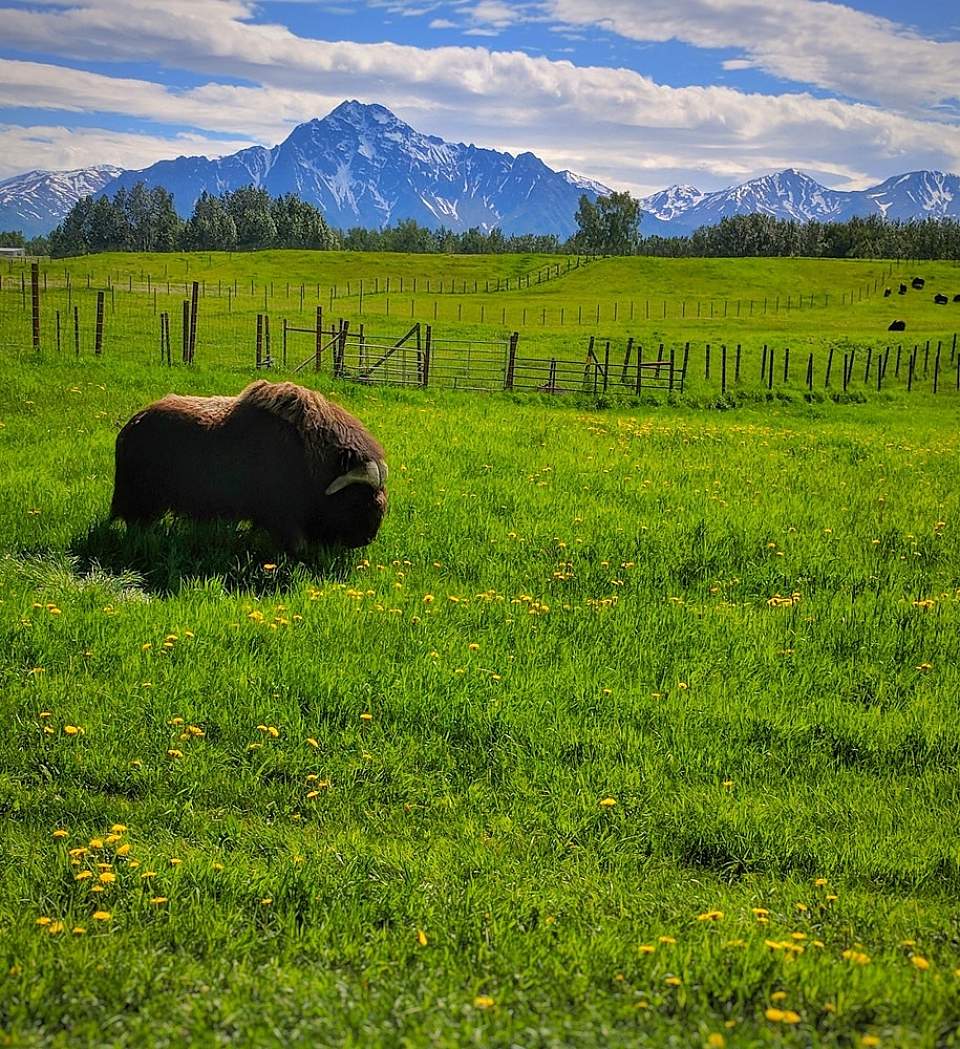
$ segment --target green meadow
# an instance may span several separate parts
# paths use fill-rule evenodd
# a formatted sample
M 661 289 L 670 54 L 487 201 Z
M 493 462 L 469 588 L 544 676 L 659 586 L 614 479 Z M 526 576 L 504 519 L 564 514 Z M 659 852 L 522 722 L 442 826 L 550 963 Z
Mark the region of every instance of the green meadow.
M 235 393 L 252 377 L 255 292 L 229 303 L 211 289 L 235 276 L 299 301 L 299 284 L 372 277 L 379 263 L 412 280 L 515 278 L 532 260 L 265 256 L 144 258 L 144 267 L 209 266 L 195 366 L 159 366 L 152 303 L 130 256 L 74 260 L 69 293 L 60 263 L 48 263 L 41 353 L 33 352 L 16 269 L 4 272 L 0 303 L 0 799 L 0 1035 L 10 1046 L 319 1045 L 376 1046 L 951 1046 L 960 1026 L 960 579 L 960 400 L 954 388 L 855 385 L 860 396 L 806 395 L 800 378 L 764 392 L 754 355 L 737 396 L 715 411 L 702 373 L 684 396 L 597 404 L 593 399 L 356 386 L 308 370 L 299 375 L 359 416 L 388 449 L 390 509 L 375 543 L 358 552 L 314 551 L 303 563 L 284 558 L 253 528 L 168 520 L 144 530 L 108 522 L 116 430 L 136 409 L 166 392 Z M 442 308 L 563 306 L 566 322 L 520 335 L 579 357 L 588 334 L 790 346 L 880 346 L 888 316 L 904 316 L 909 340 L 949 340 L 955 306 L 934 307 L 933 291 L 960 285 L 953 263 L 603 260 L 522 291 L 437 295 Z M 51 346 L 51 311 L 107 285 L 115 297 L 102 356 Z M 568 325 L 578 306 L 666 300 L 668 320 Z M 791 295 L 791 312 L 736 320 L 728 303 Z M 928 278 L 926 291 L 886 300 L 872 286 L 917 271 Z M 725 318 L 674 319 L 673 305 L 726 301 Z M 451 331 L 499 332 L 493 325 L 448 317 Z M 800 284 L 816 305 L 792 309 Z

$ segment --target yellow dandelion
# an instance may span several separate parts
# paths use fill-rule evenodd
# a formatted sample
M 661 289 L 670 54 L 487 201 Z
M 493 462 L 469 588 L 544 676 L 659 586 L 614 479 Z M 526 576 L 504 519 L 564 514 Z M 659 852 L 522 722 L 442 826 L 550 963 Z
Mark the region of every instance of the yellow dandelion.
M 491 1008 L 495 1005 L 495 1001 L 491 996 L 485 995 L 479 995 L 474 998 L 473 1004 L 475 1008 L 482 1009 L 487 1009 Z
M 264 897 L 266 898 L 261 898 L 260 902 L 261 906 L 267 907 L 272 905 L 274 899 L 270 897 Z
M 83 729 L 79 726 L 69 724 L 64 726 L 63 732 L 70 736 L 75 736 L 82 733 Z
M 99 874 L 98 879 L 102 884 L 111 884 L 115 882 L 117 877 L 115 873 L 111 871 L 104 871 Z
M 72 929 L 72 935 L 82 935 L 86 933 L 86 927 L 77 926 Z
M 171 866 L 177 866 L 182 864 L 182 859 L 174 857 L 171 857 L 169 862 Z
M 74 879 L 76 881 L 82 881 L 91 879 L 93 875 L 91 871 L 86 870 L 77 873 Z
M 638 948 L 639 954 L 650 954 L 654 953 L 656 949 L 654 945 L 648 944 L 641 944 Z
M 706 1042 L 709 1049 L 724 1049 L 727 1043 L 725 1036 L 722 1033 L 714 1032 L 708 1035 Z
M 425 933 L 422 929 L 418 929 L 417 934 L 417 940 L 420 946 L 423 947 L 427 946 L 428 942 L 428 939 Z
M 116 853 L 117 856 L 127 856 L 131 850 L 131 846 L 129 843 L 125 843 L 117 848 Z
M 104 845 L 104 841 L 100 838 L 94 837 L 89 840 L 88 844 L 90 848 L 95 849 L 101 849 Z
M 930 967 L 930 962 L 925 958 L 919 955 L 912 955 L 910 960 L 913 966 L 920 971 L 927 971 Z
M 360 714 L 360 720 L 368 721 L 372 720 L 373 716 L 370 712 L 364 712 Z
M 682 979 L 676 976 L 667 976 L 664 982 L 669 986 L 674 987 L 682 985 Z
M 104 910 L 97 910 L 92 914 L 93 919 L 97 921 L 105 922 L 113 920 L 111 912 Z
M 825 887 L 828 883 L 826 878 L 820 877 L 814 880 L 814 885 L 817 887 Z
M 45 916 L 39 916 L 35 921 L 35 925 L 43 927 L 50 925 L 52 921 L 51 917 Z
M 720 910 L 712 910 L 700 914 L 696 917 L 698 921 L 717 921 L 723 919 L 724 915 L 724 912 Z
M 847 949 L 842 952 L 841 957 L 845 960 L 847 960 L 859 965 L 866 965 L 870 963 L 871 959 L 866 953 L 851 949 Z
M 62 839 L 68 837 L 68 830 L 61 828 L 59 828 L 54 830 L 52 835 L 54 839 Z
M 262 567 L 265 572 L 272 572 L 276 570 L 278 564 L 272 563 L 264 563 Z
M 225 870 L 224 864 L 217 862 L 215 862 L 211 865 L 213 870 L 219 872 Z
M 168 757 L 175 760 L 183 757 L 183 753 L 180 749 L 171 748 L 166 751 Z
M 164 896 L 156 896 L 150 898 L 150 904 L 159 906 L 168 903 L 168 898 Z
M 870 1034 L 863 1034 L 860 1039 L 860 1045 L 866 1049 L 871 1049 L 874 1047 L 880 1046 L 881 1042 L 880 1038 L 878 1036 Z
M 599 803 L 601 807 L 609 808 L 615 806 L 617 803 L 616 799 L 610 797 L 606 797 L 601 799 Z
M 668 935 L 663 935 L 658 938 L 660 943 L 669 945 L 676 944 L 676 938 L 672 936 Z
M 65 924 L 61 921 L 55 921 L 46 927 L 48 934 L 57 935 L 65 931 Z

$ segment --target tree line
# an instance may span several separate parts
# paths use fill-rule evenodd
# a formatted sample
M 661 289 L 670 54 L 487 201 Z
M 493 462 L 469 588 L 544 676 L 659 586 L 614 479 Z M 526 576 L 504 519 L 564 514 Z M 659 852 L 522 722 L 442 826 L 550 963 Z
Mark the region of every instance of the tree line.
M 457 254 L 562 253 L 680 257 L 798 256 L 802 257 L 960 259 L 960 220 L 948 218 L 889 222 L 879 215 L 839 222 L 800 222 L 756 214 L 730 217 L 681 237 L 641 236 L 642 217 L 639 202 L 624 192 L 592 200 L 583 194 L 575 217 L 577 231 L 564 241 L 552 234 L 504 235 L 501 230 L 473 228 L 458 233 L 443 227 L 432 229 L 409 218 L 382 229 L 354 228 L 342 231 L 329 226 L 320 210 L 291 193 L 273 199 L 266 190 L 250 186 L 220 195 L 202 193 L 186 221 L 177 214 L 171 194 L 160 186 L 149 190 L 141 182 L 129 190 L 121 189 L 112 196 L 80 198 L 51 235 L 26 241 L 20 233 L 0 233 L 1 246 L 24 246 L 30 254 L 60 257 L 107 251 L 163 252 L 204 250 L 243 251 L 273 248 Z

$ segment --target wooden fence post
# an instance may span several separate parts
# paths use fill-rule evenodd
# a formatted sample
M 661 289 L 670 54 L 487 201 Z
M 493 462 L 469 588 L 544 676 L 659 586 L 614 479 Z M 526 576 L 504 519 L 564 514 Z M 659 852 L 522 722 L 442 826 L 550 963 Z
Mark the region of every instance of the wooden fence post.
M 102 353 L 103 335 L 104 301 L 104 293 L 101 289 L 97 294 L 96 320 L 95 335 L 95 353 L 98 357 Z
M 31 265 L 31 293 L 32 315 L 32 336 L 33 350 L 38 353 L 41 347 L 40 334 L 40 300 L 39 277 L 39 264 L 34 261 Z
M 425 329 L 424 344 L 422 362 L 422 377 L 421 384 L 423 388 L 427 388 L 429 384 L 430 365 L 432 349 L 432 327 L 428 324 Z M 418 327 L 418 342 L 419 340 L 419 325 Z
M 196 344 L 198 308 L 199 282 L 195 281 L 192 284 L 192 291 L 190 311 L 189 357 L 188 362 L 192 364 L 194 359 Z
M 827 388 L 830 386 L 830 381 L 832 365 L 834 353 L 834 348 L 831 346 L 829 350 L 826 370 L 825 375 L 824 387 Z
M 504 388 L 509 390 L 513 388 L 518 336 L 518 332 L 514 332 L 510 335 L 507 364 L 504 383 Z
M 190 316 L 190 301 L 185 299 L 182 304 L 182 336 L 181 340 L 182 362 L 189 363 L 189 338 Z
M 80 337 L 79 314 L 79 307 L 75 304 L 73 307 L 75 354 L 79 358 L 80 350 Z
M 320 371 L 320 360 L 323 350 L 323 306 L 317 304 L 317 340 L 314 349 L 314 371 Z
M 725 344 L 722 344 L 721 349 L 721 391 L 724 396 L 726 392 L 727 380 L 727 348 Z
M 812 391 L 813 387 L 813 374 L 814 356 L 811 351 L 808 356 L 806 380 L 808 390 Z
M 262 354 L 263 342 L 263 315 L 259 311 L 257 315 L 256 336 L 256 365 L 257 369 L 261 369 L 263 360 Z

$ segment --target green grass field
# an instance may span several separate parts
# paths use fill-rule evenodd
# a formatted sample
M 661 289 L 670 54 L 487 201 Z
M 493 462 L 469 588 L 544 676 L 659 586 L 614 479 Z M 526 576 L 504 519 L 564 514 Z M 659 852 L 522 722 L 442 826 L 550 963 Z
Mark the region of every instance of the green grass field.
M 879 260 L 603 258 L 578 267 L 564 256 L 438 256 L 329 252 L 273 251 L 247 254 L 149 255 L 116 254 L 42 263 L 41 349 L 50 356 L 75 354 L 73 307 L 78 307 L 80 355 L 93 353 L 97 289 L 106 290 L 104 352 L 146 365 L 159 361 L 160 312 L 170 314 L 172 355 L 179 355 L 183 304 L 195 279 L 200 287 L 197 353 L 201 360 L 248 370 L 254 361 L 257 313 L 270 316 L 273 359 L 280 363 L 282 322 L 305 329 L 314 326 L 317 305 L 323 306 L 325 327 L 346 318 L 355 333 L 362 322 L 371 341 L 390 344 L 416 322 L 433 325 L 435 344 L 448 339 L 496 343 L 488 352 L 499 353 L 512 330 L 520 333 L 520 356 L 583 362 L 591 336 L 602 361 L 608 348 L 614 373 L 619 371 L 629 338 L 642 346 L 647 361 L 673 350 L 678 361 L 689 343 L 688 395 L 699 403 L 716 402 L 721 392 L 720 346 L 729 347 L 728 390 L 747 397 L 769 389 L 761 377 L 762 347 L 768 344 L 775 352 L 775 391 L 803 391 L 808 357 L 813 353 L 814 391 L 835 392 L 843 354 L 856 352 L 852 389 L 875 393 L 875 355 L 901 346 L 904 362 L 915 345 L 928 359 L 920 385 L 930 390 L 937 343 L 943 346 L 944 384 L 957 391 L 955 335 L 960 329 L 960 304 L 951 300 L 960 289 L 960 266 L 953 262 L 899 263 Z M 19 354 L 32 352 L 28 270 L 8 261 L 0 290 L 0 349 Z M 287 365 L 291 369 L 311 357 L 314 339 L 302 333 L 289 335 Z M 896 287 L 916 274 L 926 277 L 926 289 L 898 296 Z M 884 388 L 906 385 L 906 363 L 896 377 L 888 372 Z M 743 347 L 740 382 L 733 382 L 735 345 Z M 908 329 L 900 335 L 886 331 L 892 319 L 904 319 Z M 824 387 L 830 349 L 835 354 L 829 391 Z M 438 350 L 449 360 L 462 350 L 461 344 Z M 936 291 L 951 299 L 945 307 L 933 302 Z M 711 345 L 711 374 L 706 376 L 706 344 Z M 786 379 L 782 370 L 787 348 L 792 356 Z M 517 289 L 517 276 L 530 276 L 531 284 Z M 537 283 L 554 266 L 561 275 Z M 874 369 L 866 375 L 867 351 L 873 355 Z M 26 274 L 26 296 L 21 293 L 21 274 Z
M 960 672 L 955 655 L 960 613 L 960 398 L 894 386 L 857 404 L 795 398 L 713 413 L 683 402 L 606 411 L 562 399 L 368 388 L 305 375 L 364 420 L 389 450 L 391 511 L 369 549 L 290 562 L 251 529 L 168 521 L 142 532 L 107 523 L 116 426 L 166 390 L 235 393 L 254 373 L 211 349 L 194 368 L 147 366 L 151 332 L 128 352 L 32 355 L 28 332 L 0 324 L 0 691 L 7 730 L 1 738 L 0 1031 L 12 1046 L 142 1045 L 909 1046 L 954 1045 L 960 1023 Z M 826 338 L 844 338 L 842 320 L 822 309 Z M 878 302 L 851 307 L 859 325 Z M 859 279 L 874 264 L 846 264 Z

